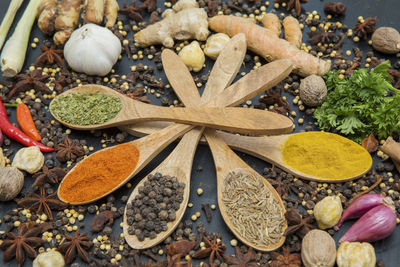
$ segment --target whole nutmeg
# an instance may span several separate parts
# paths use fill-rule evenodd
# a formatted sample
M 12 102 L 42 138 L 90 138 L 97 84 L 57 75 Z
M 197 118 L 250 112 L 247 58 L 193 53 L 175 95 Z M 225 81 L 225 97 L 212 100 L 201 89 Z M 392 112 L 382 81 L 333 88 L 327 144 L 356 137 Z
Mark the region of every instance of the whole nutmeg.
M 0 201 L 7 201 L 11 200 L 16 197 L 21 190 L 23 186 L 24 182 L 24 174 L 16 168 L 14 167 L 5 167 L 0 169 Z
M 316 229 L 312 230 L 305 235 L 302 241 L 301 250 L 301 255 L 302 261 L 305 267 L 330 267 L 334 266 L 336 257 L 336 247 L 335 242 L 331 236 L 327 232 L 320 230 Z
M 325 83 L 322 77 L 313 74 L 303 79 L 300 84 L 300 98 L 303 103 L 308 106 L 313 107 L 321 105 L 324 102 L 327 95 L 327 88 Z
M 399 52 L 400 52 L 400 33 L 395 29 L 391 27 L 381 27 L 374 31 L 371 39 L 373 48 L 380 52 L 388 54 L 395 54 Z

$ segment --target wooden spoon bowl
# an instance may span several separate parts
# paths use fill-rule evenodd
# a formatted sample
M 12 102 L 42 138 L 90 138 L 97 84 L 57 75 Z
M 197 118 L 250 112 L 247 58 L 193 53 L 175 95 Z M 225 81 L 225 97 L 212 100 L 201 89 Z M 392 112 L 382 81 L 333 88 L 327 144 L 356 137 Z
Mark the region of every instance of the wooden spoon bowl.
M 147 104 L 134 100 L 107 87 L 94 84 L 90 84 L 77 87 L 69 90 L 57 96 L 50 104 L 50 112 L 60 122 L 70 128 L 80 130 L 90 130 L 99 129 L 146 121 L 169 121 L 215 128 L 242 133 L 255 134 L 278 134 L 290 132 L 293 126 L 293 122 L 287 117 L 267 111 L 254 109 L 247 109 L 235 107 L 221 108 L 223 107 L 193 107 L 185 108 L 163 107 Z M 53 104 L 59 97 L 73 93 L 94 93 L 98 92 L 116 97 L 121 100 L 122 107 L 119 113 L 113 118 L 101 124 L 87 125 L 79 125 L 66 122 L 57 117 L 52 108 Z

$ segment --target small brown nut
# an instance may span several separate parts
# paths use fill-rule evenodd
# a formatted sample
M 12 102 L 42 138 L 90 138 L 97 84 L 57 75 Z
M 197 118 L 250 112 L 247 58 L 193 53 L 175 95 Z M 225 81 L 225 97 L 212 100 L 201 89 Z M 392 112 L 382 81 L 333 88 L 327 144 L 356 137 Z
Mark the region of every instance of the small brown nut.
M 0 201 L 6 201 L 11 200 L 16 197 L 21 190 L 23 186 L 24 182 L 24 174 L 16 168 L 14 167 L 6 167 L 0 169 Z
M 300 84 L 300 98 L 305 105 L 313 107 L 321 105 L 325 100 L 327 93 L 327 88 L 325 83 L 322 77 L 313 74 L 303 79 Z
M 372 45 L 374 49 L 380 52 L 388 54 L 395 54 L 399 52 L 400 52 L 400 33 L 395 29 L 391 27 L 379 27 L 373 34 L 371 39 L 372 41 Z

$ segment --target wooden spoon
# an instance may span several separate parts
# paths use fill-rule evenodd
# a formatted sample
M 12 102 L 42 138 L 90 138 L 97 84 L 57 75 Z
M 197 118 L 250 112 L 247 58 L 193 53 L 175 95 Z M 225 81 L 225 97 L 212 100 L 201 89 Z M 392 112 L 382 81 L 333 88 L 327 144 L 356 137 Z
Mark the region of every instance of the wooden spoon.
M 205 103 L 211 100 L 212 96 L 223 90 L 226 86 L 230 84 L 239 70 L 246 52 L 246 41 L 243 34 L 239 34 L 231 39 L 219 56 L 211 72 L 200 102 L 196 100 L 199 98 L 198 91 L 187 68 L 175 53 L 164 50 L 162 54 L 162 60 L 165 72 L 173 87 L 186 88 L 185 93 L 182 97 L 192 106 Z M 163 241 L 175 230 L 182 218 L 186 210 L 190 194 L 190 180 L 193 160 L 199 139 L 202 136 L 203 128 L 195 128 L 184 135 L 178 145 L 171 153 L 152 173 L 153 174 L 158 172 L 164 175 L 176 176 L 180 182 L 185 183 L 185 187 L 183 199 L 179 209 L 176 212 L 176 219 L 167 224 L 168 230 L 160 233 L 153 239 L 147 238 L 142 242 L 134 235 L 129 235 L 129 226 L 127 222 L 126 210 L 125 208 L 123 228 L 125 239 L 130 246 L 135 249 L 144 249 L 152 247 Z M 138 188 L 148 180 L 148 175 L 135 187 L 128 200 L 128 204 L 132 202 L 138 194 Z M 221 65 L 230 67 L 223 68 L 219 67 Z M 178 80 L 176 74 L 180 77 Z
M 306 132 L 293 134 L 273 136 L 262 136 L 258 137 L 242 136 L 217 131 L 215 135 L 224 141 L 230 147 L 239 151 L 243 152 L 261 159 L 279 167 L 283 170 L 294 175 L 294 176 L 309 180 L 320 182 L 327 182 L 332 183 L 349 181 L 363 176 L 372 168 L 372 159 L 369 153 L 363 147 L 359 146 L 370 159 L 370 163 L 365 165 L 365 168 L 358 174 L 348 177 L 344 177 L 340 179 L 331 179 L 324 177 L 313 176 L 294 169 L 285 163 L 282 158 L 282 147 L 288 138 L 293 135 L 305 135 L 314 133 L 312 132 Z M 332 132 L 328 134 L 334 135 Z M 358 145 L 355 142 L 354 145 Z
M 262 180 L 265 185 L 270 191 L 275 199 L 278 203 L 281 210 L 281 216 L 284 217 L 285 212 L 285 208 L 279 195 L 271 184 L 270 184 L 259 174 L 250 167 L 238 156 L 220 139 L 215 135 L 215 131 L 208 128 L 205 132 L 205 136 L 212 152 L 215 164 L 217 175 L 217 191 L 218 207 L 225 222 L 229 228 L 240 241 L 249 246 L 261 251 L 272 251 L 277 249 L 284 243 L 285 239 L 283 233 L 287 227 L 286 219 L 282 228 L 282 237 L 274 244 L 270 246 L 260 246 L 245 238 L 237 231 L 235 226 L 230 219 L 228 212 L 222 199 L 223 195 L 223 182 L 228 173 L 237 171 L 250 173 Z
M 105 128 L 127 124 L 152 120 L 164 120 L 210 127 L 222 129 L 241 133 L 258 134 L 277 134 L 290 131 L 293 126 L 293 122 L 288 118 L 278 114 L 263 110 L 236 108 L 208 108 L 202 107 L 180 108 L 163 107 L 147 104 L 134 100 L 115 91 L 105 86 L 91 84 L 77 87 L 69 90 L 57 96 L 50 104 L 50 110 L 53 116 L 63 124 L 70 128 L 81 130 L 89 130 Z M 56 116 L 52 110 L 52 105 L 60 96 L 75 93 L 94 93 L 99 92 L 120 98 L 122 105 L 121 111 L 112 119 L 102 124 L 90 125 L 78 125 L 65 122 Z

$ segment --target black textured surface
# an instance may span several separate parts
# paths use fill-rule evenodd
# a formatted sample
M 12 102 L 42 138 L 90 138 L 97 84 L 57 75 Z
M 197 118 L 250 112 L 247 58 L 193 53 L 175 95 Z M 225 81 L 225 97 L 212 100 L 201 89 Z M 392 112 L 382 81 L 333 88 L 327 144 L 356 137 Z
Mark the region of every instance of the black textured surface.
M 201 203 L 207 202 L 211 204 L 216 204 L 216 176 L 211 153 L 208 147 L 200 144 L 195 155 L 192 173 L 190 202 L 194 204 L 192 208 L 187 209 L 184 219 L 190 219 L 191 215 L 201 210 Z M 342 0 L 348 6 L 346 16 L 340 20 L 351 28 L 356 24 L 358 15 L 365 17 L 378 16 L 377 26 L 390 26 L 400 29 L 400 19 L 399 12 L 400 0 Z M 394 233 L 387 239 L 374 243 L 377 259 L 383 259 L 386 266 L 400 266 L 400 256 L 398 252 L 400 248 L 400 230 L 398 226 Z M 212 212 L 213 216 L 212 223 L 208 225 L 203 214 L 200 220 L 204 222 L 208 230 L 222 233 L 223 241 L 227 244 L 227 252 L 232 254 L 233 250 L 229 243 L 233 236 L 227 228 L 217 210 Z M 130 181 L 134 186 L 147 173 L 153 169 L 164 159 L 176 144 L 172 144 L 154 160 L 139 174 Z M 146 60 L 140 61 L 133 61 L 125 56 L 115 67 L 117 73 L 121 75 L 129 73 L 129 66 L 142 62 L 146 64 L 154 64 Z M 88 145 L 93 145 L 97 150 L 100 146 L 100 138 L 93 137 L 90 133 L 84 132 L 72 131 L 72 137 L 88 140 Z M 259 172 L 262 172 L 263 168 L 270 165 L 251 156 L 239 154 L 248 164 Z M 324 1 L 312 0 L 302 6 L 305 11 L 317 10 L 320 14 L 324 14 L 323 9 Z M 29 47 L 25 63 L 25 67 L 33 63 L 40 52 L 39 48 L 33 49 Z M 0 202 L 0 215 L 16 207 L 15 202 Z M 34 37 L 38 37 L 41 44 L 45 38 L 35 24 L 30 39 L 30 44 Z M 0 20 L 4 17 L 10 0 L 0 0 Z M 129 195 L 132 189 L 124 187 L 113 195 L 118 199 L 123 195 Z M 335 236 L 336 241 L 348 229 L 352 222 L 347 222 Z M 26 0 L 20 9 L 9 35 L 12 33 L 18 19 L 27 5 L 28 0 Z M 199 77 L 208 72 L 213 62 L 207 58 L 207 67 L 195 75 Z M 122 231 L 119 218 L 114 224 L 113 228 L 116 235 Z M 364 42 L 357 45 L 365 51 L 372 49 Z M 16 261 L 14 260 L 6 264 L 0 261 L 0 266 L 16 266 Z M 296 127 L 296 132 L 304 128 L 311 119 L 307 117 L 302 127 Z M 87 214 L 85 221 L 88 225 L 82 231 L 89 231 L 88 224 L 92 216 Z M 343 50 L 351 49 L 352 43 L 347 39 Z M 29 189 L 32 182 L 32 178 L 26 178 L 25 187 Z M 195 190 L 200 187 L 205 191 L 201 197 L 197 195 Z M 22 146 L 13 141 L 11 148 L 19 150 Z M 160 103 L 153 95 L 149 95 L 155 105 Z M 297 111 L 299 117 L 306 117 L 305 113 Z M 247 70 L 252 69 L 252 64 L 242 67 Z M 272 8 L 274 0 L 270 0 L 269 12 Z M 31 261 L 27 260 L 24 266 L 31 266 Z M 165 80 L 165 76 L 158 72 L 157 75 Z M 0 226 L 0 230 L 5 230 L 4 223 Z M 164 3 L 160 0 L 158 4 L 161 8 Z M 11 120 L 15 122 L 15 111 Z M 171 91 L 170 96 L 176 98 Z M 252 101 L 256 104 L 257 97 Z M 105 199 L 96 204 L 104 203 Z M 133 137 L 129 137 L 126 141 L 133 139 Z M 288 96 L 290 104 L 292 98 Z M 121 6 L 124 1 L 119 1 Z M 114 128 L 108 131 L 115 131 Z M 0 252 L 1 257 L 4 252 Z

